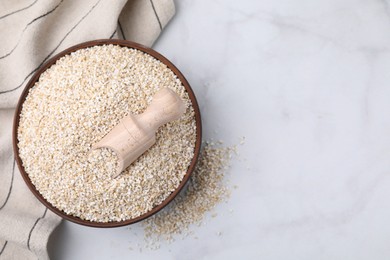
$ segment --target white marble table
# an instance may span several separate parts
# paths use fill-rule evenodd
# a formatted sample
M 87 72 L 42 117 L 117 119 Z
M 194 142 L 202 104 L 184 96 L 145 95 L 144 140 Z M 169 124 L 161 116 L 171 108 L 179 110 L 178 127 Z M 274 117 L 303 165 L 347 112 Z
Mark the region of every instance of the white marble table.
M 298 0 L 247 0 L 243 1 L 227 0 L 178 0 L 177 14 L 154 48 L 174 62 L 188 79 L 197 95 L 202 110 L 205 138 L 223 139 L 227 144 L 236 144 L 243 135 L 247 141 L 240 149 L 240 159 L 235 160 L 228 176 L 231 182 L 239 186 L 233 193 L 228 203 L 219 205 L 216 211 L 220 213 L 216 218 L 207 217 L 205 226 L 193 229 L 199 239 L 187 238 L 162 247 L 158 250 L 138 250 L 137 243 L 143 239 L 141 225 L 133 225 L 131 231 L 127 228 L 105 229 L 93 229 L 66 222 L 62 224 L 52 237 L 49 250 L 53 259 L 319 259 L 390 259 L 390 8 L 387 0 L 318 0 L 314 1 Z M 234 209 L 233 213 L 227 214 L 228 209 Z

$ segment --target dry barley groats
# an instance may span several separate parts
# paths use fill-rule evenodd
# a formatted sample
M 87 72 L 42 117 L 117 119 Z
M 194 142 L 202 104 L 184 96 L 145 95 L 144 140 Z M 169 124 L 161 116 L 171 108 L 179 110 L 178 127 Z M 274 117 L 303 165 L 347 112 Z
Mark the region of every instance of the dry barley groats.
M 104 45 L 79 50 L 63 57 L 41 75 L 38 82 L 31 88 L 22 108 L 18 131 L 18 146 L 23 165 L 32 182 L 45 199 L 54 206 L 68 214 L 88 220 L 99 222 L 118 221 L 135 218 L 149 211 L 168 197 L 177 187 L 184 176 L 193 157 L 196 138 L 196 124 L 192 105 L 184 86 L 171 70 L 165 65 L 151 56 L 135 49 L 110 45 Z M 138 114 L 144 111 L 155 93 L 162 87 L 171 88 L 181 96 L 187 107 L 185 114 L 178 120 L 167 124 L 158 130 L 156 144 L 125 170 L 119 177 L 114 179 L 110 177 L 116 166 L 117 159 L 114 153 L 107 149 L 101 149 L 90 152 L 91 145 L 98 141 L 114 127 L 122 118 L 130 113 Z

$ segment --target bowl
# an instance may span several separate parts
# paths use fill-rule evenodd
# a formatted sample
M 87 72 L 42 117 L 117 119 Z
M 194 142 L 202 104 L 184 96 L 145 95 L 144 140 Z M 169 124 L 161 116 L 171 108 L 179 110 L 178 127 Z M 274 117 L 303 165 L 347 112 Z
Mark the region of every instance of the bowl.
M 197 101 L 192 89 L 187 81 L 180 71 L 166 58 L 152 49 L 131 41 L 112 39 L 101 39 L 82 43 L 71 47 L 61 52 L 50 59 L 36 71 L 24 89 L 21 95 L 15 111 L 13 126 L 13 146 L 15 159 L 21 174 L 28 187 L 38 200 L 54 213 L 65 219 L 81 225 L 104 228 L 111 227 L 117 227 L 132 224 L 145 219 L 151 216 L 159 211 L 169 204 L 182 189 L 185 185 L 194 170 L 200 151 L 202 134 L 201 117 Z M 122 221 L 112 222 L 96 222 L 85 220 L 75 216 L 69 215 L 55 207 L 43 197 L 32 183 L 23 166 L 19 153 L 17 134 L 20 119 L 20 115 L 23 104 L 30 90 L 39 79 L 40 75 L 62 57 L 80 49 L 96 46 L 109 44 L 118 45 L 122 47 L 126 47 L 136 49 L 152 56 L 167 66 L 180 80 L 188 94 L 195 113 L 196 129 L 196 139 L 194 151 L 194 155 L 187 170 L 187 171 L 179 185 L 163 202 L 155 207 L 151 210 L 135 218 Z

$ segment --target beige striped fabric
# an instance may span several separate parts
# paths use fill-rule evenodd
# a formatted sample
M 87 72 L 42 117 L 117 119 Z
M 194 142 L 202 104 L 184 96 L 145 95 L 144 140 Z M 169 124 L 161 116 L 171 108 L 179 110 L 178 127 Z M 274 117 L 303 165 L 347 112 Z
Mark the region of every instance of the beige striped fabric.
M 68 47 L 86 41 L 105 38 L 122 38 L 138 42 L 147 46 L 151 46 L 175 12 L 173 0 L 60 0 L 5 0 L 0 2 L 0 156 L 0 259 L 48 259 L 46 246 L 50 234 L 60 222 L 60 218 L 46 208 L 32 195 L 23 181 L 19 173 L 13 157 L 11 136 L 13 113 L 19 97 L 26 84 L 35 71 L 51 57 Z

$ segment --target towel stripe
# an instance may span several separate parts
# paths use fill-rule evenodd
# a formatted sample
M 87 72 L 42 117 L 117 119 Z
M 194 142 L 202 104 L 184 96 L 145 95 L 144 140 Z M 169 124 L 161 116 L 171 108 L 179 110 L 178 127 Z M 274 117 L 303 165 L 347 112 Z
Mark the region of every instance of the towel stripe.
M 0 251 L 0 255 L 3 253 L 8 243 L 8 241 L 5 241 L 5 242 L 1 250 Z
M 34 5 L 37 1 L 37 0 L 34 1 L 34 2 L 30 4 L 30 5 L 18 10 L 12 12 L 7 14 L 0 17 L 0 19 L 2 19 L 14 14 L 20 12 L 29 8 Z
M 46 61 L 44 60 L 41 64 L 27 75 L 24 79 L 21 84 L 14 88 L 9 90 L 1 91 L 0 90 L 0 94 L 4 94 L 10 92 L 11 92 L 21 87 L 30 76 L 39 69 L 39 67 Z
M 162 25 L 159 17 L 157 13 L 154 5 L 153 0 L 150 0 L 150 2 L 152 6 L 152 8 L 159 24 L 160 29 L 162 32 Z
M 41 217 L 37 218 L 29 233 L 27 241 L 27 246 L 30 251 L 31 251 L 30 244 L 31 237 L 32 233 L 35 228 L 37 224 L 41 219 L 45 218 L 46 214 L 48 209 L 46 208 L 43 215 Z
M 13 160 L 13 164 L 12 173 L 11 182 L 7 196 L 3 204 L 0 208 L 0 210 L 4 208 L 8 201 L 12 190 L 14 177 L 15 167 L 15 160 Z
M 118 19 L 118 23 L 120 31 L 124 40 L 126 40 L 126 38 L 122 27 L 120 22 L 119 21 Z
M 111 36 L 108 38 L 112 39 L 117 31 L 116 29 L 115 29 Z
M 35 18 L 30 22 L 26 25 L 21 34 L 17 43 L 10 52 L 0 57 L 0 59 L 2 59 L 9 56 L 11 54 L 12 54 L 15 49 L 16 49 L 20 42 L 24 33 L 30 25 L 34 23 L 36 21 L 46 16 L 56 10 L 63 1 L 64 0 L 61 0 L 53 9 L 49 11 L 44 14 L 39 16 L 36 18 Z
M 21 87 L 29 77 L 41 67 L 49 58 L 59 47 L 62 43 L 73 30 L 85 19 L 100 2 L 102 0 L 100 0 L 95 3 L 95 4 L 71 29 L 72 30 L 68 31 L 59 43 L 46 57 L 38 66 L 25 77 L 21 84 L 20 84 L 16 87 L 15 88 L 3 91 L 0 91 L 0 94 L 4 94 L 15 90 Z

